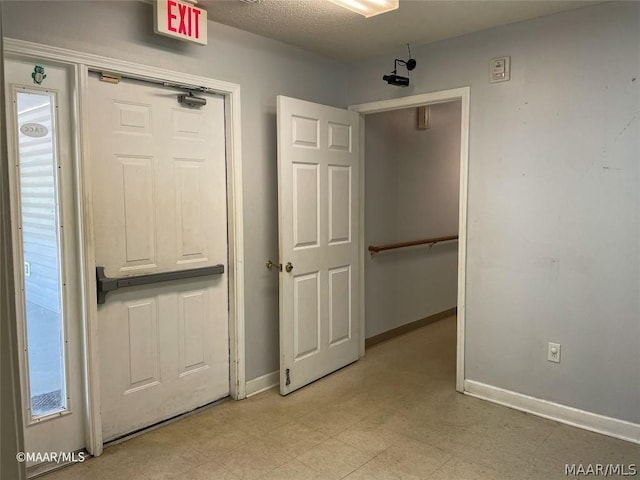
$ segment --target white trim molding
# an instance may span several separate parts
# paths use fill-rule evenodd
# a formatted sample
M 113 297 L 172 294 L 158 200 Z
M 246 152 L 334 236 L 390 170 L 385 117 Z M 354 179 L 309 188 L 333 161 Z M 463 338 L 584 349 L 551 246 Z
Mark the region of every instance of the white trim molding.
M 640 444 L 640 424 L 634 423 L 597 414 L 511 391 L 471 380 L 464 380 L 465 394 L 477 398 L 569 425 L 594 432 L 635 443 Z
M 230 394 L 235 400 L 246 397 L 244 318 L 244 262 L 242 162 L 240 85 L 208 78 L 76 51 L 13 39 L 7 37 L 4 41 L 5 55 L 17 58 L 40 60 L 74 67 L 76 73 L 73 88 L 76 119 L 76 126 L 73 134 L 76 139 L 77 171 L 77 198 L 80 228 L 83 281 L 85 388 L 86 411 L 86 449 L 95 456 L 102 454 L 102 435 L 100 409 L 99 358 L 97 350 L 98 336 L 93 231 L 93 217 L 91 205 L 91 179 L 87 160 L 89 129 L 87 118 L 88 70 L 98 70 L 116 73 L 144 80 L 170 82 L 204 87 L 223 96 L 225 100 L 228 217 L 229 267 L 229 308 Z
M 279 386 L 279 369 L 246 382 L 246 398 L 251 397 L 265 391 Z
M 93 197 L 90 188 L 90 162 L 78 161 L 83 158 L 90 158 L 89 143 L 84 132 L 88 132 L 88 97 L 81 92 L 88 92 L 88 67 L 79 64 L 76 68 L 76 79 L 74 97 L 76 101 L 76 113 L 79 127 L 74 136 L 76 144 L 76 185 L 77 183 L 76 200 L 79 206 L 78 210 L 80 235 L 80 254 L 82 269 L 82 292 L 84 319 L 84 361 L 85 400 L 87 407 L 85 414 L 85 428 L 86 448 L 92 455 L 99 456 L 103 452 L 100 406 L 101 393 L 100 386 L 98 321 L 97 314 L 97 297 L 95 278 L 91 274 L 95 265 L 93 223 Z
M 358 112 L 362 115 L 374 113 L 455 101 L 461 101 L 460 179 L 459 202 L 458 263 L 457 332 L 456 389 L 459 393 L 464 391 L 465 333 L 466 309 L 466 263 L 467 239 L 468 172 L 469 164 L 468 148 L 469 144 L 470 100 L 470 86 L 399 98 L 379 101 L 350 106 L 349 110 Z M 360 249 L 361 275 L 362 281 L 360 291 L 360 318 L 361 340 L 360 357 L 364 356 L 365 342 L 364 257 L 364 224 L 362 219 L 360 227 Z M 365 128 L 365 118 L 362 118 L 360 132 L 360 161 L 361 173 L 360 196 L 360 217 L 364 220 L 365 196 L 364 192 L 365 152 L 364 144 Z

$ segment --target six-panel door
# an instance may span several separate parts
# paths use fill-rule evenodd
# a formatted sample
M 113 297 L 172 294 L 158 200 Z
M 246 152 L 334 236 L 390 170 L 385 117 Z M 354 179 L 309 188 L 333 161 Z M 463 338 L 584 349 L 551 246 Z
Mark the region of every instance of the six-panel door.
M 196 109 L 179 104 L 178 95 L 184 92 L 136 81 L 123 80 L 118 84 L 106 83 L 93 76 L 90 83 L 91 174 L 92 178 L 96 264 L 105 267 L 106 276 L 117 277 L 189 269 L 220 264 L 227 266 L 226 168 L 225 161 L 224 101 L 220 96 L 206 95 L 207 105 Z M 224 397 L 229 393 L 228 298 L 226 273 L 221 275 L 153 284 L 110 292 L 105 304 L 98 307 L 100 348 L 103 438 L 109 440 Z
M 359 271 L 358 264 L 359 192 L 359 115 L 352 112 L 280 96 L 278 100 L 278 145 L 280 262 L 293 264 L 292 272 L 283 271 L 280 275 L 280 317 L 281 393 L 286 394 L 358 359 L 359 351 L 358 299 Z

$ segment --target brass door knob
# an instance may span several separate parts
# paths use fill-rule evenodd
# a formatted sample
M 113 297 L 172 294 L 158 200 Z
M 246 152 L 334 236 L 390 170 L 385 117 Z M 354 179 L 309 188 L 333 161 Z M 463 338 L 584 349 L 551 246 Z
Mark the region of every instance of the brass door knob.
M 282 265 L 278 263 L 276 263 L 270 260 L 269 259 L 266 263 L 266 268 L 270 270 L 274 269 L 272 268 L 276 268 L 280 271 L 282 271 Z
M 292 266 L 291 262 L 288 262 L 285 267 L 285 270 L 290 273 L 293 269 L 293 264 Z

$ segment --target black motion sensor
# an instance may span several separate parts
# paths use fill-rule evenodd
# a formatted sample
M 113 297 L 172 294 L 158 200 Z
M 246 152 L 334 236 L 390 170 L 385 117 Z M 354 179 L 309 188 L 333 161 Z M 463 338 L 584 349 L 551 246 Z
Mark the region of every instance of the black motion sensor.
M 400 86 L 404 87 L 409 86 L 410 82 L 410 78 L 406 77 L 392 73 L 392 74 L 383 76 L 383 80 L 387 82 L 389 85 Z
M 407 71 L 411 71 L 414 70 L 417 64 L 416 60 L 411 58 L 409 44 L 407 44 L 409 51 L 409 59 L 407 60 L 395 59 L 394 66 L 394 70 L 388 75 L 383 75 L 383 80 L 387 82 L 390 85 L 405 87 L 410 85 L 410 80 L 408 76 L 402 76 L 397 74 L 398 64 L 406 66 Z

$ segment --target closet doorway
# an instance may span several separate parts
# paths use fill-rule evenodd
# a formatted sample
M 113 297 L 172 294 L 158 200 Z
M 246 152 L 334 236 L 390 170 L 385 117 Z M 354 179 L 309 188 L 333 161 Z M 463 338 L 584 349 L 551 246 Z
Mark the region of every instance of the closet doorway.
M 361 324 L 362 338 L 375 341 L 457 313 L 456 390 L 464 391 L 464 351 L 467 191 L 469 103 L 469 87 L 353 106 L 351 110 L 361 113 L 361 163 L 364 173 L 361 177 L 361 229 L 364 233 L 361 248 L 362 253 Z M 365 343 L 363 339 L 360 356 L 364 355 Z

